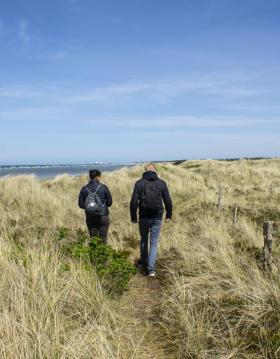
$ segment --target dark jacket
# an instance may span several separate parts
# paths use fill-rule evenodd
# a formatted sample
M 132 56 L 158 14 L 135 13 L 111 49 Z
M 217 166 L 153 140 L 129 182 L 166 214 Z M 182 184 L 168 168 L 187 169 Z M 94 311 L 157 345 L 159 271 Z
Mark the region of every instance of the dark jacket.
M 156 172 L 151 171 L 147 171 L 143 173 L 142 179 L 138 180 L 135 184 L 130 204 L 131 221 L 137 221 L 137 209 L 139 205 L 139 218 L 158 219 L 162 219 L 163 213 L 163 207 L 159 210 L 146 210 L 141 207 L 141 200 L 142 196 L 141 195 L 144 191 L 146 181 L 157 181 L 160 189 L 166 212 L 166 218 L 172 219 L 172 203 L 166 183 L 157 176 Z
M 109 215 L 109 211 L 108 209 L 112 204 L 112 197 L 108 188 L 105 184 L 102 184 L 99 182 L 95 180 L 90 180 L 88 184 L 81 189 L 79 196 L 78 204 L 80 208 L 84 209 L 84 207 L 85 201 L 88 195 L 88 191 L 87 191 L 86 187 L 92 192 L 101 184 L 101 186 L 98 191 L 97 193 L 100 198 L 104 208 L 104 215 Z

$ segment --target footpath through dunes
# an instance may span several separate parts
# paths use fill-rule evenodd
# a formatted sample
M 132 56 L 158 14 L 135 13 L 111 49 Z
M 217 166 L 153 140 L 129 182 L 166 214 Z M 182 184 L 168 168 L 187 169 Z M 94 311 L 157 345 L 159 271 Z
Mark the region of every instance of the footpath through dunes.
M 85 233 L 84 213 L 77 206 L 77 197 L 80 189 L 87 181 L 86 177 L 62 176 L 42 182 L 31 176 L 0 178 L 0 266 L 1 270 L 0 327 L 0 359 L 22 358 L 113 359 L 227 359 L 231 358 L 262 359 L 280 359 L 280 353 L 280 168 L 280 159 L 254 161 L 189 161 L 176 166 L 169 164 L 158 164 L 158 174 L 169 186 L 174 205 L 173 221 L 162 225 L 158 256 L 158 278 L 153 281 L 139 273 L 131 278 L 127 291 L 123 291 L 122 276 L 108 277 L 106 281 L 97 266 L 88 266 L 88 259 L 84 263 L 80 257 L 88 255 L 88 246 L 81 245 L 75 257 L 62 254 L 61 247 L 63 241 L 76 246 L 81 232 Z M 103 179 L 113 195 L 114 203 L 110 210 L 111 224 L 109 235 L 110 249 L 123 253 L 125 260 L 124 266 L 113 266 L 126 275 L 128 266 L 134 269 L 126 260 L 129 251 L 131 262 L 139 256 L 139 227 L 131 224 L 129 214 L 129 202 L 134 183 L 141 176 L 143 169 L 138 166 L 104 174 Z M 273 245 L 272 249 L 273 273 L 264 272 L 262 264 L 263 222 L 269 220 L 274 221 Z M 108 285 L 121 291 L 115 296 L 109 292 Z M 220 187 L 223 195 L 220 209 L 217 205 Z M 233 223 L 235 203 L 238 207 L 237 221 Z
M 168 344 L 168 340 L 161 324 L 159 314 L 162 295 L 162 289 L 158 277 L 150 278 L 139 272 L 134 276 L 131 279 L 128 286 L 128 290 L 124 293 L 117 304 L 119 313 L 126 324 L 123 335 L 129 338 L 134 337 L 135 353 L 134 358 L 153 359 L 177 359 L 172 353 Z M 138 261 L 139 251 L 138 247 L 135 250 L 135 242 L 129 259 L 134 262 Z
M 135 351 L 136 355 L 135 358 L 140 357 L 144 359 L 176 359 L 170 352 L 165 334 L 160 325 L 158 314 L 161 296 L 161 289 L 159 281 L 157 278 L 150 278 L 139 273 L 138 273 L 130 280 L 128 291 L 123 295 L 118 304 L 120 313 L 127 324 L 127 325 L 124 329 L 124 336 L 134 337 L 134 343 L 137 347 Z

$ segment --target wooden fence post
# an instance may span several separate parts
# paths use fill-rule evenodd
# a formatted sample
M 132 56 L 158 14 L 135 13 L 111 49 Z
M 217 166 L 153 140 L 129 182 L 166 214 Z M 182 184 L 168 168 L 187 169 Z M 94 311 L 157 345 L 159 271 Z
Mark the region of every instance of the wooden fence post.
M 220 184 L 219 186 L 218 193 L 218 200 L 217 204 L 218 210 L 221 210 L 222 208 L 223 190 L 223 188 Z
M 237 223 L 238 206 L 239 205 L 235 204 L 233 210 L 233 226 L 235 227 Z
M 271 271 L 272 267 L 271 265 L 272 263 L 272 250 L 273 230 L 273 221 L 265 221 L 263 225 L 264 246 L 263 249 L 263 268 L 266 272 L 267 270 Z

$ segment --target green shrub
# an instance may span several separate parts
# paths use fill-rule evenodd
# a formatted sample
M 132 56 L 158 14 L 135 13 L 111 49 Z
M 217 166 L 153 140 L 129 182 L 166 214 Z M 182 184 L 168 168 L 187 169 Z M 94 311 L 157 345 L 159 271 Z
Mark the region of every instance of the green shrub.
M 134 265 L 128 261 L 126 252 L 117 251 L 109 246 L 102 243 L 101 239 L 95 237 L 90 239 L 88 245 L 85 244 L 85 238 L 80 237 L 78 242 L 69 243 L 62 246 L 63 252 L 66 256 L 80 260 L 84 265 L 87 270 L 95 270 L 97 274 L 101 279 L 104 287 L 111 295 L 119 295 L 125 290 L 131 277 L 136 273 L 136 269 Z

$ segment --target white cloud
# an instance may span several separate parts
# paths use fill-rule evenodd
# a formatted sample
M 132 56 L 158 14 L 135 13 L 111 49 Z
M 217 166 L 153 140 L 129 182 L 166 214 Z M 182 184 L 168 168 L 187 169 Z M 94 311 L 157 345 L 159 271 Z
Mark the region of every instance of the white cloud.
M 65 57 L 66 53 L 63 51 L 56 51 L 58 52 L 51 53 L 47 55 L 47 58 L 50 60 L 59 60 Z
M 141 82 L 134 81 L 96 88 L 72 97 L 70 101 L 79 102 L 92 102 L 107 103 L 135 98 L 137 100 L 141 96 L 148 100 L 156 102 L 167 102 L 176 97 L 186 94 L 202 94 L 217 95 L 229 97 L 242 97 L 255 96 L 261 93 L 260 91 L 246 87 L 243 85 L 232 80 L 221 80 L 197 78 L 198 79 L 167 79 L 162 80 Z
M 3 98 L 33 98 L 44 97 L 44 94 L 38 90 L 28 86 L 21 85 L 17 86 L 6 86 L 0 87 L 0 99 Z
M 20 40 L 26 44 L 30 42 L 31 40 L 31 38 L 29 34 L 28 33 L 27 29 L 28 25 L 28 21 L 25 19 L 21 19 L 18 24 L 18 30 L 17 35 L 19 40 Z
M 75 87 L 71 89 L 65 84 L 61 84 L 56 89 L 55 93 L 59 94 L 60 100 L 69 103 L 88 103 L 105 105 L 118 104 L 127 104 L 131 103 L 139 105 L 144 104 L 163 104 L 168 103 L 181 96 L 182 97 L 189 95 L 196 96 L 205 95 L 205 99 L 210 95 L 229 98 L 240 98 L 259 95 L 260 93 L 258 90 L 245 87 L 239 79 L 235 80 L 200 76 L 202 77 L 179 79 L 173 77 L 152 81 L 134 81 L 112 84 L 105 86 L 96 87 L 92 89 Z M 50 91 L 48 83 L 39 85 L 30 84 L 8 87 L 0 87 L 0 97 L 16 97 L 28 98 L 40 94 L 48 98 L 54 97 L 54 93 L 52 89 Z M 66 55 L 65 51 L 60 50 L 43 55 L 44 54 L 31 56 L 43 60 L 58 60 L 63 59 Z
M 266 104 L 249 104 L 243 105 L 237 104 L 239 105 L 223 106 L 223 108 L 229 110 L 242 111 L 258 113 L 259 112 L 264 112 L 268 113 L 277 112 L 280 114 L 280 106 L 274 105 L 275 104 L 270 105 Z
M 47 60 L 54 61 L 63 59 L 66 55 L 66 52 L 62 51 L 53 51 L 55 52 L 51 52 L 44 54 L 36 54 L 32 53 L 31 55 L 25 55 L 26 57 L 41 60 Z
M 78 8 L 79 2 L 79 0 L 70 0 L 69 2 L 70 8 L 69 6 L 68 11 L 73 12 L 78 12 L 81 10 Z
M 37 106 L 23 107 L 0 111 L 0 121 L 15 121 L 20 120 L 24 122 L 50 120 L 63 122 L 71 120 L 77 123 L 91 124 L 94 125 L 108 126 L 113 129 L 130 130 L 140 131 L 156 129 L 157 131 L 170 132 L 174 132 L 189 128 L 229 128 L 237 128 L 241 129 L 247 127 L 259 125 L 278 125 L 278 118 L 270 117 L 260 118 L 253 116 L 231 116 L 227 115 L 223 116 L 212 115 L 204 116 L 187 115 L 151 116 L 112 116 L 112 117 L 99 115 L 92 118 L 89 114 L 92 110 L 81 111 L 80 107 L 72 106 L 70 107 L 59 101 L 59 96 L 54 97 L 55 101 L 50 102 L 43 105 L 39 105 L 45 97 L 44 93 L 36 92 L 29 92 L 28 96 L 32 99 L 38 98 L 40 101 Z M 15 95 L 21 96 L 25 89 L 19 89 L 17 93 L 2 92 L 0 87 L 0 96 L 6 96 Z
M 0 37 L 5 38 L 11 34 L 13 32 L 11 28 L 7 27 L 6 25 L 0 17 Z
M 96 13 L 106 21 L 113 24 L 117 25 L 121 23 L 121 19 L 116 17 L 111 16 L 106 14 L 100 13 L 102 12 L 98 12 Z
M 30 122 L 36 121 L 34 122 L 47 121 L 59 121 L 68 120 L 70 113 L 69 109 L 64 108 L 45 106 L 41 106 L 35 107 L 36 106 L 32 107 L 19 108 L 11 110 L 0 111 L 0 121 L 21 121 L 24 123 Z
M 144 129 L 157 128 L 165 129 L 169 128 L 188 127 L 221 127 L 244 127 L 263 124 L 273 123 L 277 123 L 278 119 L 268 118 L 263 118 L 261 119 L 253 117 L 231 116 L 193 116 L 188 115 L 184 116 L 172 116 L 150 117 L 140 117 L 121 118 L 117 117 L 113 118 L 103 118 L 102 121 L 107 124 L 128 128 Z M 94 124 L 100 122 L 100 118 L 86 121 L 86 122 Z
M 46 101 L 50 99 L 54 99 L 54 100 L 62 98 L 65 96 L 65 92 L 62 87 L 55 83 L 51 84 L 51 83 L 47 84 L 43 83 L 35 83 L 33 84 L 12 85 L 8 86 L 0 86 L 0 98 L 7 98 L 16 100 L 21 99 L 32 99 L 40 98 Z
M 236 97 L 245 97 L 256 96 L 264 92 L 259 90 L 237 87 L 230 87 L 226 88 L 224 87 L 221 89 L 215 88 L 206 90 L 205 92 L 209 94 L 215 94 L 227 96 Z
M 33 98 L 42 97 L 42 94 L 38 92 L 29 91 L 27 92 L 23 89 L 17 88 L 19 89 L 14 88 L 8 89 L 10 88 L 0 88 L 0 98 Z
M 6 31 L 5 30 L 4 25 L 2 20 L 0 18 L 0 36 L 5 36 Z
M 30 42 L 31 41 L 31 37 L 28 31 L 28 20 L 23 18 L 15 22 L 11 22 L 8 26 L 0 17 L 0 37 L 4 38 L 11 37 L 15 37 L 23 43 L 26 44 Z

